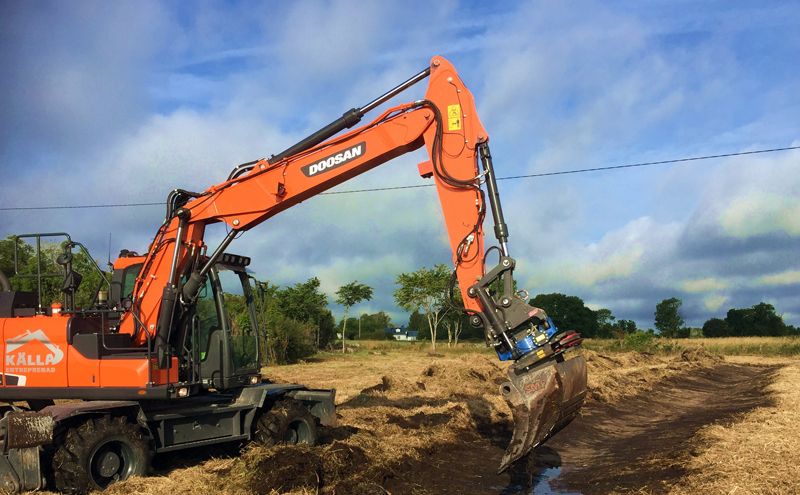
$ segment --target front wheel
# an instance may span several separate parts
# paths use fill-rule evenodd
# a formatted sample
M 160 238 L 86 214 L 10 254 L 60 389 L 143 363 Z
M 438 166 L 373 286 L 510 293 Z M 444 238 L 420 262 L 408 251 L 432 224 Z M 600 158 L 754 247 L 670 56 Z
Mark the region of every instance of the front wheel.
M 152 452 L 139 426 L 128 422 L 124 417 L 105 417 L 92 418 L 77 426 L 66 431 L 53 457 L 53 464 L 55 487 L 58 491 L 69 493 L 83 493 L 94 490 L 103 490 L 113 483 L 135 476 L 146 476 L 152 456 Z
M 254 437 L 256 441 L 263 445 L 270 447 L 278 444 L 293 445 L 304 443 L 313 446 L 316 440 L 316 420 L 307 408 L 298 402 L 290 399 L 284 399 L 274 404 L 271 409 L 263 413 L 258 419 L 255 426 Z

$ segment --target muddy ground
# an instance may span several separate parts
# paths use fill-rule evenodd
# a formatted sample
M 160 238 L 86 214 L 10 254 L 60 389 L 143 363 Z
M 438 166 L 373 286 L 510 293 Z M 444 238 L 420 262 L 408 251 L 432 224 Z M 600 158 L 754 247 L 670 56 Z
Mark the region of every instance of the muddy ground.
M 156 477 L 131 480 L 111 487 L 111 493 L 199 493 L 210 491 L 234 494 L 271 493 L 339 495 L 536 494 L 666 493 L 689 474 L 692 459 L 708 450 L 696 434 L 705 425 L 731 425 L 752 409 L 772 404 L 773 396 L 766 390 L 780 368 L 750 366 L 725 362 L 701 350 L 678 356 L 659 357 L 635 353 L 602 355 L 584 350 L 590 373 L 590 391 L 581 416 L 541 447 L 500 475 L 496 471 L 511 435 L 511 411 L 497 392 L 497 384 L 504 380 L 504 369 L 490 357 L 471 353 L 457 357 L 394 355 L 328 360 L 292 367 L 269 368 L 268 373 L 277 381 L 294 381 L 318 388 L 338 384 L 338 428 L 320 430 L 320 445 L 312 447 L 247 448 L 241 453 L 222 450 L 156 459 Z

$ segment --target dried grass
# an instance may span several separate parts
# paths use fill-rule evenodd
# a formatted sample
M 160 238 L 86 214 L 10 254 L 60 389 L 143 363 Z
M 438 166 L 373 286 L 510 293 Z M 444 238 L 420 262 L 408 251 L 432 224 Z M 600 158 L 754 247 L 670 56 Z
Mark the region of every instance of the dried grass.
M 684 346 L 701 345 L 713 353 L 722 354 L 728 356 L 740 355 L 761 356 L 795 356 L 800 355 L 800 338 L 796 337 L 728 337 L 726 338 L 690 339 L 674 340 L 675 344 Z
M 156 495 L 160 494 L 183 495 L 212 492 L 227 495 L 244 495 L 247 491 L 237 484 L 229 482 L 228 474 L 235 461 L 234 459 L 211 459 L 196 466 L 175 469 L 165 475 L 153 476 L 146 478 L 134 478 L 112 485 L 103 492 L 95 492 L 105 495 Z
M 800 337 L 728 337 L 724 338 L 706 338 L 676 339 L 654 338 L 646 343 L 641 343 L 634 345 L 624 340 L 614 339 L 584 339 L 584 347 L 603 353 L 611 353 L 632 350 L 646 351 L 661 355 L 667 355 L 680 354 L 683 350 L 695 347 L 703 347 L 713 354 L 729 356 L 796 356 L 800 355 Z
M 670 495 L 697 494 L 731 494 L 786 495 L 800 493 L 800 437 L 797 426 L 800 422 L 800 390 L 797 385 L 800 381 L 800 359 L 773 359 L 785 365 L 778 373 L 777 379 L 769 388 L 776 401 L 775 406 L 758 408 L 734 423 L 712 425 L 703 429 L 694 440 L 698 445 L 698 455 L 687 464 L 691 474 L 671 490 Z M 749 359 L 763 365 L 764 359 Z
M 632 351 L 624 353 L 600 353 L 590 350 L 581 351 L 587 361 L 588 371 L 588 389 L 587 402 L 595 401 L 609 403 L 614 403 L 623 398 L 650 389 L 658 382 L 666 377 L 681 373 L 694 366 L 704 364 L 697 361 L 683 360 L 665 356 L 658 356 Z
M 110 487 L 106 493 L 125 495 L 167 493 L 182 494 L 212 492 L 235 495 L 250 493 L 328 494 L 333 493 L 382 493 L 379 487 L 384 479 L 400 474 L 411 462 L 429 462 L 442 445 L 466 445 L 478 436 L 504 435 L 512 428 L 512 412 L 498 392 L 498 384 L 505 380 L 506 363 L 498 363 L 495 357 L 481 353 L 446 353 L 441 357 L 428 356 L 426 349 L 408 346 L 332 357 L 296 365 L 265 368 L 265 375 L 276 382 L 299 383 L 315 388 L 337 388 L 338 422 L 351 433 L 330 444 L 307 449 L 294 447 L 288 449 L 308 460 L 310 486 L 301 479 L 296 485 L 278 486 L 265 477 L 272 472 L 298 472 L 293 455 L 276 449 L 251 448 L 238 459 L 211 459 L 197 466 L 174 469 L 167 474 L 147 479 L 133 479 Z M 800 441 L 795 426 L 800 418 L 800 392 L 790 385 L 800 379 L 800 360 L 761 358 L 757 361 L 770 364 L 792 364 L 782 371 L 773 391 L 779 398 L 777 407 L 759 409 L 734 425 L 717 425 L 704 429 L 696 440 L 699 454 L 688 466 L 693 474 L 673 489 L 673 494 L 704 493 L 798 493 L 794 480 L 800 478 Z M 583 352 L 589 367 L 590 400 L 613 402 L 648 389 L 665 378 L 718 363 L 719 359 L 700 347 L 682 355 L 658 356 L 636 352 L 614 353 Z M 741 362 L 747 359 L 736 357 L 726 361 Z M 324 482 L 319 490 L 318 475 Z

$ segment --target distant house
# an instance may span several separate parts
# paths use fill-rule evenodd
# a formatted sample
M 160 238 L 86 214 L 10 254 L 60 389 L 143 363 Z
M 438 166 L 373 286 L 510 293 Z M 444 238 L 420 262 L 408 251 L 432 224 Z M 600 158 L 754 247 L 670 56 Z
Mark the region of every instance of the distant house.
M 387 327 L 383 329 L 386 333 L 391 334 L 394 339 L 400 341 L 416 341 L 418 337 L 418 331 L 406 330 L 405 327 L 396 328 L 398 327 Z

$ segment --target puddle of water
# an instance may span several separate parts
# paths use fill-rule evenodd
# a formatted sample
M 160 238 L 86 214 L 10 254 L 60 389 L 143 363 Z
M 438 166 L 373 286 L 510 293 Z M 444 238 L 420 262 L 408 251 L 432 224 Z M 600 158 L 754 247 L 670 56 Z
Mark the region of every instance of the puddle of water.
M 530 483 L 507 486 L 503 489 L 497 487 L 499 495 L 583 495 L 578 492 L 564 491 L 556 489 L 551 486 L 551 482 L 555 481 L 563 474 L 567 472 L 562 471 L 562 467 L 541 468 L 538 474 L 530 478 Z
M 562 467 L 550 467 L 541 470 L 538 476 L 536 476 L 531 480 L 533 484 L 533 489 L 529 493 L 529 495 L 582 495 L 579 493 L 571 492 L 557 491 L 551 487 L 550 482 L 558 478 L 562 473 Z

